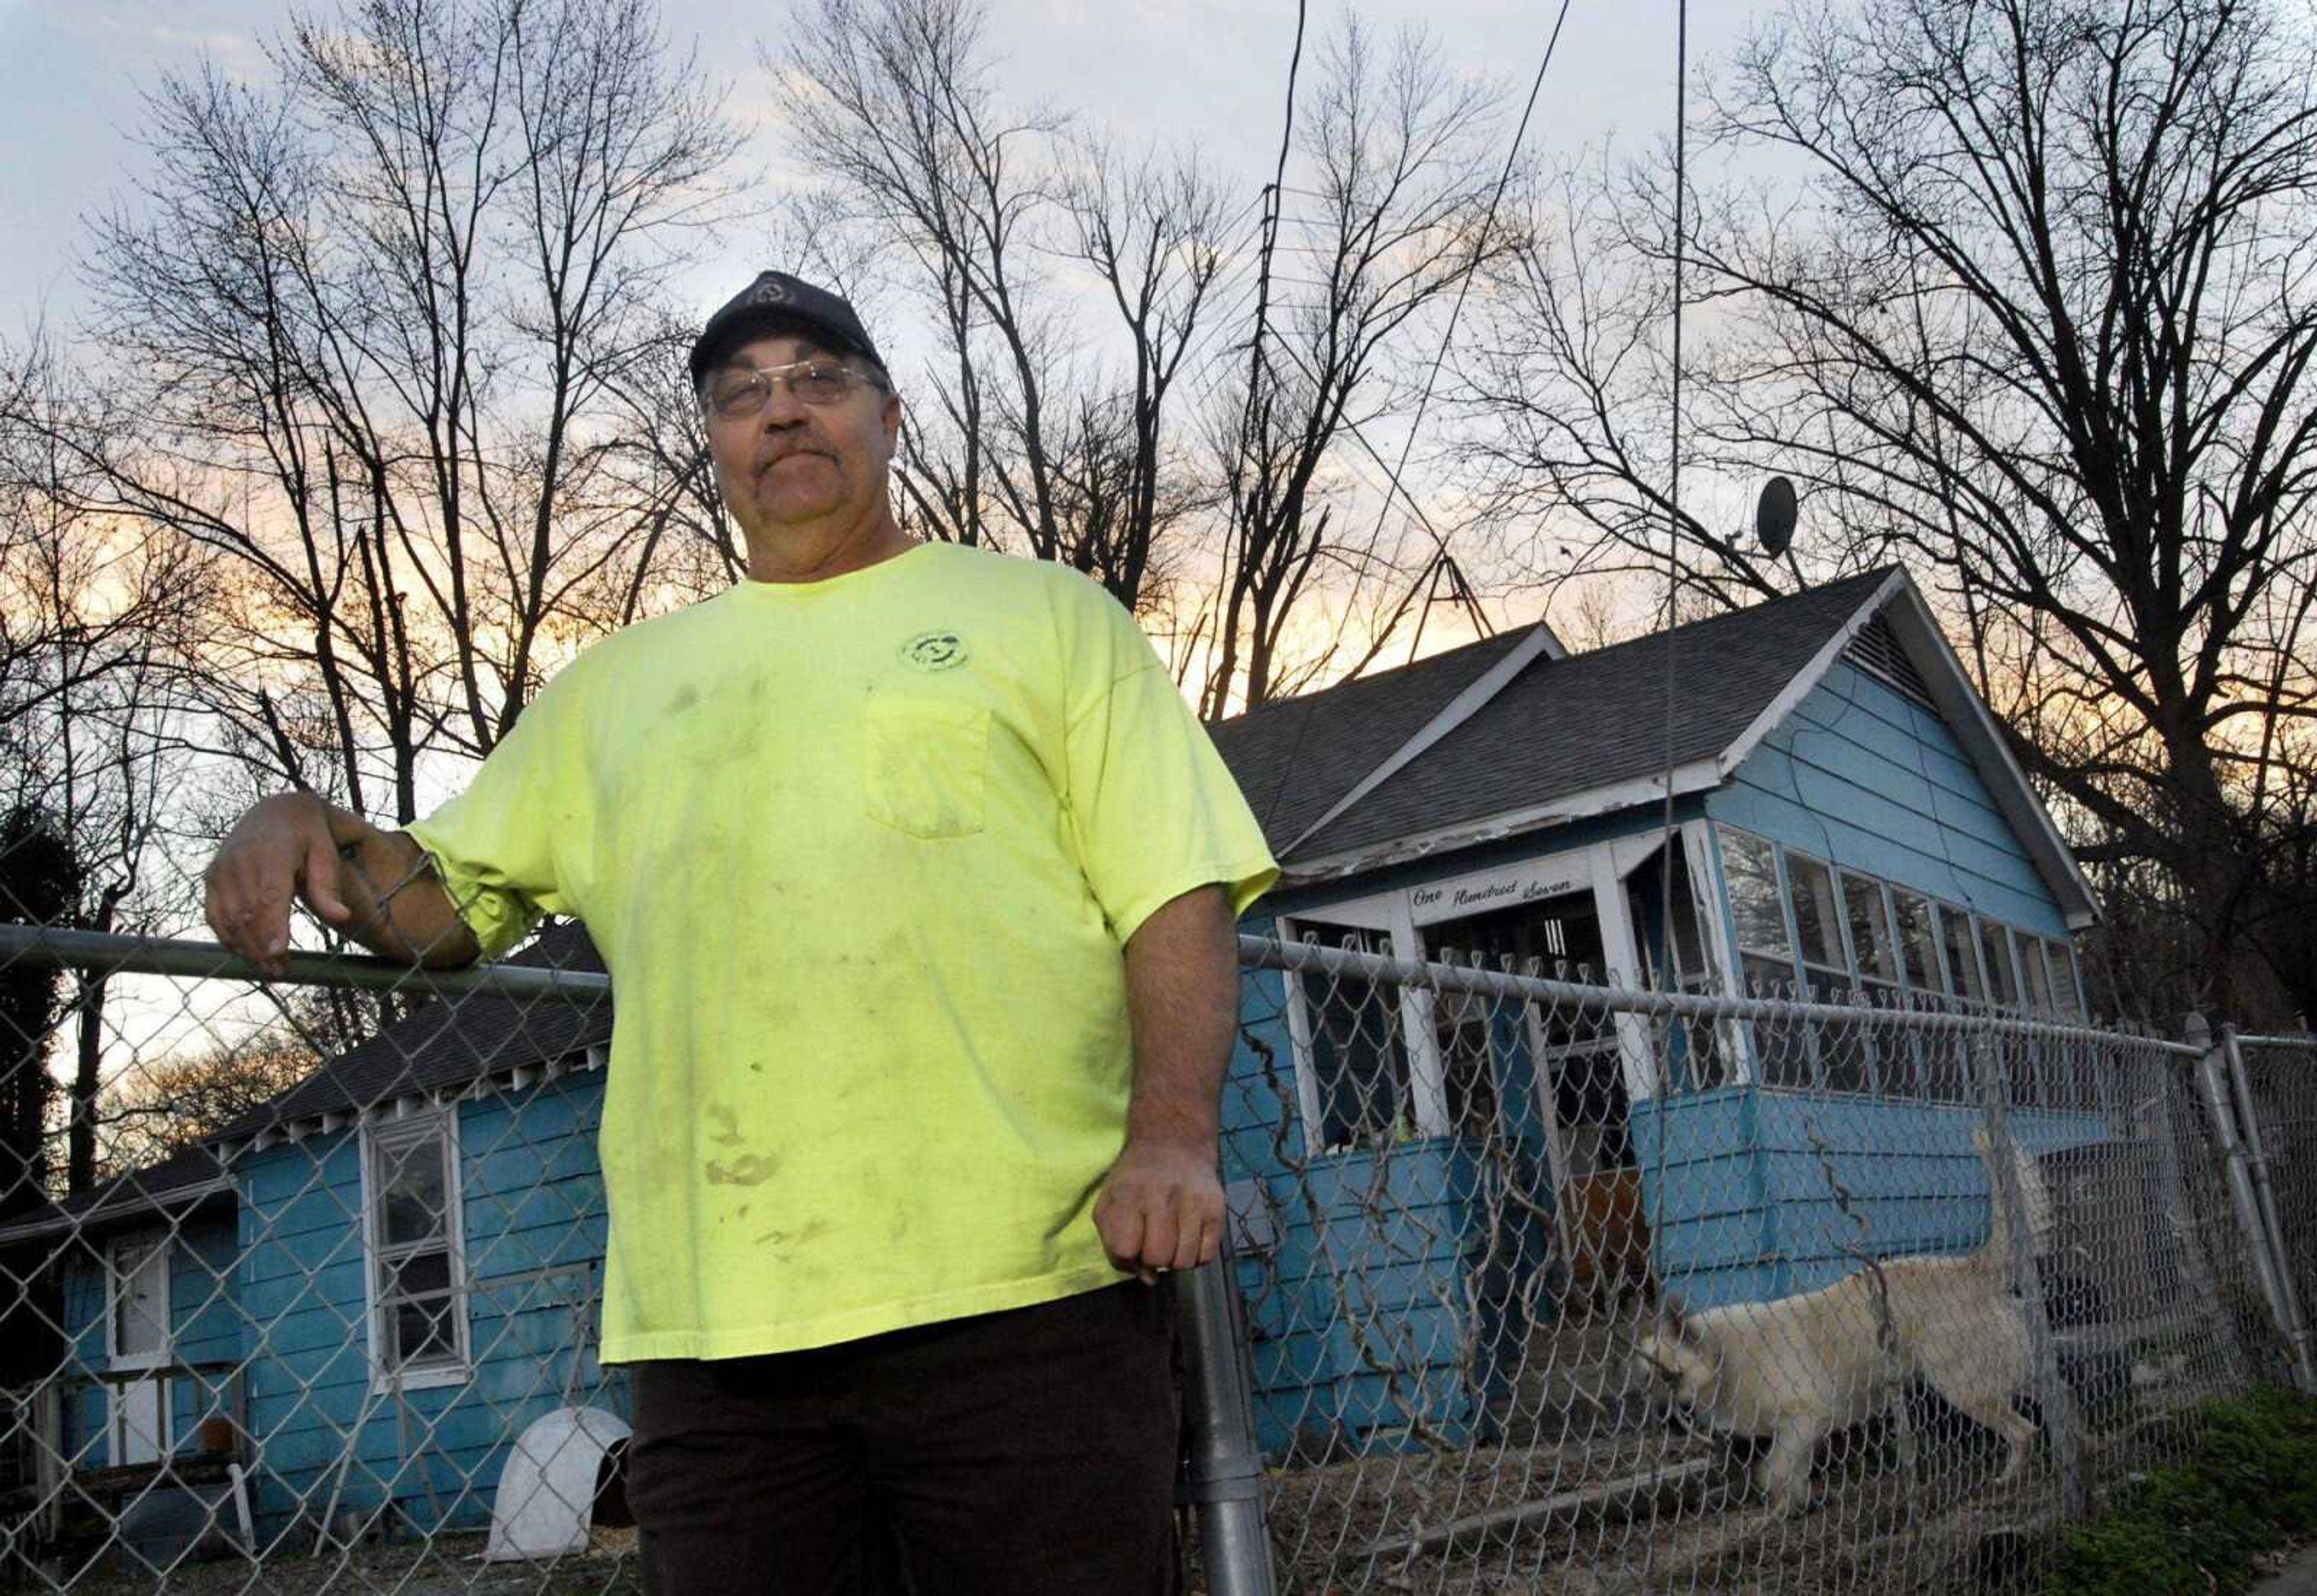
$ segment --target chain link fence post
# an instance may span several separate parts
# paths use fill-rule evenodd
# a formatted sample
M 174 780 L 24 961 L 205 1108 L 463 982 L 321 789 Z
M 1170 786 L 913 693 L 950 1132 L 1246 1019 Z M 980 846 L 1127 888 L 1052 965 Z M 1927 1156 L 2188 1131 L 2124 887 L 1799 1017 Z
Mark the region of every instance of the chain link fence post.
M 2304 1393 L 2317 1394 L 2317 1374 L 2281 1221 L 2256 1103 L 2248 1077 L 2235 1024 L 2223 1023 L 2220 1048 L 2226 1060 L 2229 1084 L 2241 1112 L 2246 1158 L 2277 1282 L 2277 1305 L 2291 1346 L 2295 1384 Z
M 1984 1035 L 1974 1041 L 1990 1149 L 1991 1219 L 1999 1210 L 2014 1246 L 2007 1266 L 2020 1297 L 2033 1356 L 2036 1396 L 2053 1451 L 2063 1516 L 2080 1519 L 2089 1510 L 2089 1493 L 2083 1468 L 2084 1424 L 2072 1391 L 2061 1374 L 2039 1261 L 2038 1215 L 2031 1211 L 2022 1189 L 2018 1161 L 2021 1152 L 2011 1134 L 2007 1115 L 2008 1088 L 2000 1038 Z
M 1185 1501 L 1196 1507 L 1209 1596 L 1273 1596 L 1275 1586 L 1263 1499 L 1264 1470 L 1257 1436 L 1253 1394 L 1245 1353 L 1247 1340 L 1238 1290 L 1230 1276 L 1232 1256 L 1227 1241 L 1219 1258 L 1193 1270 L 1172 1275 L 1186 1356 Z
M 2190 1044 L 2205 1050 L 2197 1071 L 2202 1095 L 2225 1161 L 2232 1202 L 2274 1325 L 2288 1345 L 2295 1345 L 2292 1319 L 2285 1306 L 2280 1268 L 2261 1215 L 2246 1150 L 2232 1102 L 2224 1047 L 2214 1041 L 2208 1023 L 2202 1015 L 2191 1014 L 2184 1024 L 2184 1036 Z

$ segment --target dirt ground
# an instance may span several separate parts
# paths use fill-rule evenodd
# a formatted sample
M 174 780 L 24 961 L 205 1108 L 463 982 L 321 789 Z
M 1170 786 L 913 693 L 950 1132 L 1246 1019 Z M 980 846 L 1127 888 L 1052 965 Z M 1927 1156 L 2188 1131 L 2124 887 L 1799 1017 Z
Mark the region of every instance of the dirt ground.
M 481 1533 L 443 1535 L 425 1546 L 370 1544 L 321 1556 L 269 1556 L 261 1566 L 242 1558 L 184 1563 L 163 1575 L 103 1569 L 45 1569 L 46 1577 L 77 1596 L 315 1596 L 339 1592 L 392 1593 L 396 1596 L 516 1596 L 641 1595 L 631 1529 L 597 1529 L 587 1552 L 545 1563 L 486 1563 L 482 1559 L 487 1537 Z M 46 1592 L 50 1585 L 21 1578 L 14 1590 Z

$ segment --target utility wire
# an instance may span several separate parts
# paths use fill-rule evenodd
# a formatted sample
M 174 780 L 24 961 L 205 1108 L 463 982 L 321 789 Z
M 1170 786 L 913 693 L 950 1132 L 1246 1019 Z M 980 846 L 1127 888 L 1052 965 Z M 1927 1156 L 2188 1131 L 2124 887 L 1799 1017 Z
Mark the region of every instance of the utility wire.
M 1392 469 L 1373 537 L 1380 537 L 1395 494 L 1406 498 L 1400 480 L 1471 283 L 1493 229 L 1494 219 L 1518 157 L 1570 7 L 1570 0 L 1562 0 L 1475 245 L 1474 259 L 1460 282 L 1447 326 L 1439 344 L 1397 466 Z M 1276 222 L 1284 189 L 1284 171 L 1293 121 L 1293 66 L 1291 62 L 1288 127 L 1283 139 L 1274 192 L 1273 228 L 1267 240 L 1263 265 L 1263 282 L 1267 293 L 1270 257 L 1276 242 Z M 1266 826 L 1283 794 L 1311 717 L 1308 709 L 1299 722 L 1276 786 L 1262 811 Z M 1259 293 L 1252 382 L 1261 381 L 1261 345 L 1267 297 Z M 1303 4 L 1299 0 L 1296 57 L 1300 58 L 1303 28 Z M 1253 414 L 1254 393 L 1250 387 L 1249 417 Z
M 1461 277 L 1445 328 L 1438 344 L 1396 466 L 1392 468 L 1391 484 L 1371 539 L 1381 535 L 1384 520 L 1388 517 L 1393 492 L 1401 492 L 1401 479 L 1474 276 L 1493 231 L 1494 219 L 1517 160 L 1570 7 L 1570 0 L 1562 1 L 1481 226 L 1475 237 L 1472 260 Z

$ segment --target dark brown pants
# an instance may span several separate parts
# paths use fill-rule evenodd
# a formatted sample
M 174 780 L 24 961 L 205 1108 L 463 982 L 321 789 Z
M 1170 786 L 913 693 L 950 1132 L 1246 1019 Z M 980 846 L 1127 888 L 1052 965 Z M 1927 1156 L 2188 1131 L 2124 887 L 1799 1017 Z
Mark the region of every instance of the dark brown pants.
M 1132 1281 L 1056 1302 L 900 1331 L 819 1349 L 736 1359 L 641 1361 L 632 1366 L 635 1417 L 626 1488 L 638 1522 L 645 1586 L 653 1596 L 863 1596 L 893 1590 L 925 1595 L 1169 1596 L 1177 1588 L 1172 1507 L 1180 1418 L 1172 1357 L 1172 1293 Z

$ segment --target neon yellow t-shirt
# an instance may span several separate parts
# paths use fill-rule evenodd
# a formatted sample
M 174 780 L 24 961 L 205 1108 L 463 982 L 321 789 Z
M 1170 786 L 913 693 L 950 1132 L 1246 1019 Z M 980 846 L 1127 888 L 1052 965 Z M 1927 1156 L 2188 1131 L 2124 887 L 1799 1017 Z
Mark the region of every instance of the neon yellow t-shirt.
M 1090 1217 L 1100 1179 L 1122 1147 L 1132 1069 L 1122 947 L 1149 912 L 1189 889 L 1222 882 L 1243 910 L 1277 874 L 1253 815 L 1150 646 L 1121 605 L 1070 569 L 944 544 L 922 544 L 880 564 L 816 584 L 743 583 L 710 601 L 625 630 L 587 650 L 545 688 L 461 794 L 413 828 L 489 956 L 504 952 L 547 910 L 583 919 L 614 977 L 615 1027 L 599 1144 L 611 1214 L 602 1347 L 606 1361 L 771 1353 L 1060 1297 L 1118 1281 Z

